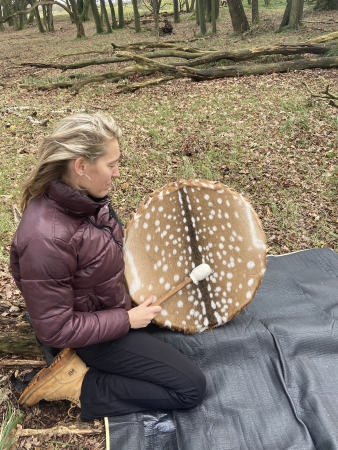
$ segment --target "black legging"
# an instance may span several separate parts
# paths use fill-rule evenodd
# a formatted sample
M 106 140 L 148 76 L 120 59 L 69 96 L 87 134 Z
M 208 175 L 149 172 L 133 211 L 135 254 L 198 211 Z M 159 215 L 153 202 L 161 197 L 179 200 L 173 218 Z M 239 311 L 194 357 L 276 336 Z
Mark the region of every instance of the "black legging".
M 154 409 L 186 409 L 194 407 L 202 401 L 205 392 L 206 384 L 205 377 L 198 367 L 188 358 L 175 348 L 152 336 L 144 330 L 132 330 L 125 336 L 116 340 L 76 349 L 77 353 L 90 369 L 86 374 L 83 382 L 81 394 L 81 417 L 87 420 L 109 416 L 113 416 Z

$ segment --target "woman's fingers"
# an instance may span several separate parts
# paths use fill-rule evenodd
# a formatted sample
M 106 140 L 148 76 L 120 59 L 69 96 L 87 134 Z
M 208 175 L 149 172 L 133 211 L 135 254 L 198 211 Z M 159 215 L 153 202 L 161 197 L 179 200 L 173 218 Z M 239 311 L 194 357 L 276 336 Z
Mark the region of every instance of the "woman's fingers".
M 138 306 L 128 311 L 130 323 L 131 328 L 141 328 L 147 326 L 155 317 L 162 309 L 160 306 L 151 306 L 154 298 L 153 294 L 141 304 Z

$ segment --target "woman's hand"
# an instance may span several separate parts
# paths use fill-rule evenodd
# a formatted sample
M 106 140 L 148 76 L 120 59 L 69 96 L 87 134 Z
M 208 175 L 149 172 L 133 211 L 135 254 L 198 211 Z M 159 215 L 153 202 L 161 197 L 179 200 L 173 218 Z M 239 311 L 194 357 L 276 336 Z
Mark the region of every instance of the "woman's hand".
M 161 306 L 151 306 L 154 298 L 153 294 L 141 304 L 139 306 L 135 307 L 128 311 L 130 324 L 130 327 L 134 329 L 146 327 L 162 309 Z

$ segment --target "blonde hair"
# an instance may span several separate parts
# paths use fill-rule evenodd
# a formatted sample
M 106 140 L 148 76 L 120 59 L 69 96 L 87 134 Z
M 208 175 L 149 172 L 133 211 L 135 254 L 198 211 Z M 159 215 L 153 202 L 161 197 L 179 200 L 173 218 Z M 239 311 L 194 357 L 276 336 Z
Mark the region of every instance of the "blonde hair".
M 53 133 L 49 136 L 45 137 L 39 150 L 38 159 L 37 164 L 30 175 L 22 185 L 21 200 L 20 206 L 23 212 L 31 200 L 35 197 L 42 196 L 50 182 L 61 179 L 66 171 L 68 161 L 83 157 L 92 164 L 98 158 L 106 153 L 106 145 L 107 141 L 115 139 L 119 140 L 122 134 L 121 130 L 112 117 L 107 116 L 97 113 L 93 114 L 77 113 L 63 119 Z

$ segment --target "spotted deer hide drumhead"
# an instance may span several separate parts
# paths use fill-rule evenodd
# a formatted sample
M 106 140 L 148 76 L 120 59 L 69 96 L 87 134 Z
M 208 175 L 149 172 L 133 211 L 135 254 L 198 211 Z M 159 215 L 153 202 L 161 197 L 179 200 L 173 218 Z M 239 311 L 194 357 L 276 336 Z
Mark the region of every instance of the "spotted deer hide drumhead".
M 136 304 L 140 304 L 153 293 L 157 299 L 187 278 L 195 267 L 203 263 L 208 264 L 213 271 L 211 275 L 196 284 L 190 283 L 173 296 L 161 304 L 162 310 L 154 320 L 158 325 L 190 333 L 198 332 L 224 324 L 233 318 L 252 300 L 264 274 L 266 265 L 266 249 L 265 236 L 258 217 L 247 200 L 234 191 L 219 183 L 205 180 L 184 180 L 171 183 L 148 196 L 128 223 L 126 230 L 124 255 L 126 283 L 130 294 Z

